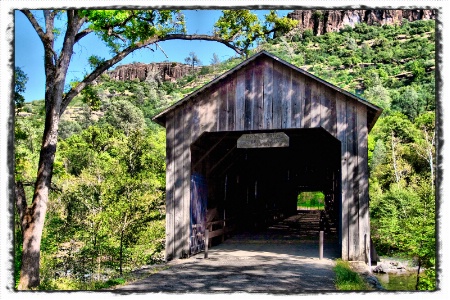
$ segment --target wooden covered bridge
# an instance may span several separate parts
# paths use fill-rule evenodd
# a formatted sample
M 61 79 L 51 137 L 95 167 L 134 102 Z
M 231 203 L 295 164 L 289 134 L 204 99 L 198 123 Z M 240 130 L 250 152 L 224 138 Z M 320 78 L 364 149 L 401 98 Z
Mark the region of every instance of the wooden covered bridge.
M 160 113 L 152 119 L 166 128 L 167 149 L 166 168 L 166 260 L 189 256 L 202 250 L 205 227 L 210 229 L 219 224 L 217 234 L 223 235 L 229 228 L 265 227 L 274 219 L 296 214 L 297 198 L 300 191 L 322 191 L 325 196 L 326 215 L 337 228 L 343 260 L 366 261 L 370 237 L 369 214 L 367 144 L 368 134 L 381 112 L 380 108 L 266 52 L 261 51 Z

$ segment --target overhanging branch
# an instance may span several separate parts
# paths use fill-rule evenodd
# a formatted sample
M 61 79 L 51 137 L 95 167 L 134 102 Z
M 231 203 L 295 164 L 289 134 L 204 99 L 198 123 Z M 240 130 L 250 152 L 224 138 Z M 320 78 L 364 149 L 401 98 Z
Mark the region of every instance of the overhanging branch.
M 61 116 L 64 112 L 71 100 L 83 90 L 86 86 L 92 82 L 108 69 L 123 59 L 129 54 L 139 49 L 155 43 L 170 40 L 196 40 L 213 41 L 221 43 L 230 48 L 240 55 L 244 54 L 244 50 L 234 45 L 229 41 L 216 36 L 204 35 L 196 35 L 174 34 L 169 34 L 162 37 L 154 37 L 144 42 L 137 43 L 130 46 L 118 53 L 113 57 L 111 59 L 107 60 L 98 66 L 75 87 L 70 90 L 65 96 L 62 101 L 61 107 L 59 115 Z

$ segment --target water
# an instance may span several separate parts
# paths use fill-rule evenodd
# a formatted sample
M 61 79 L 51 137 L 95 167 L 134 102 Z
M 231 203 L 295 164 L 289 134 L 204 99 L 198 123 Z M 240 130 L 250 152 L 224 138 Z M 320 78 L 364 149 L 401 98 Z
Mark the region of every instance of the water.
M 416 278 L 417 274 L 413 273 L 407 274 L 374 274 L 378 279 L 382 286 L 387 290 L 399 291 L 410 290 L 415 290 L 416 281 L 417 277 Z

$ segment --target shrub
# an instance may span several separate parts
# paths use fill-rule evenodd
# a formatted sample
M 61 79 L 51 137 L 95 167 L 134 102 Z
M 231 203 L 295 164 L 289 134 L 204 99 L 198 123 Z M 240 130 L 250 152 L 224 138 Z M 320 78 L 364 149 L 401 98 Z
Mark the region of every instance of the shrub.
M 351 270 L 349 263 L 338 259 L 336 265 L 333 270 L 334 270 L 336 274 L 336 278 L 335 283 L 338 290 L 344 290 L 348 291 L 355 290 L 368 290 L 369 288 L 368 286 L 361 277 L 358 273 Z

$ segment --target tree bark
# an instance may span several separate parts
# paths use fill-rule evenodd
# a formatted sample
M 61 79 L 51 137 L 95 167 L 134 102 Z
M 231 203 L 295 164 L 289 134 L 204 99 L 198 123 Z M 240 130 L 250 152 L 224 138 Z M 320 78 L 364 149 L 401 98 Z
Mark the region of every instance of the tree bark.
M 123 274 L 123 246 L 124 230 L 121 231 L 120 242 L 119 259 L 119 273 L 121 277 Z
M 393 131 L 391 131 L 391 140 L 392 152 L 392 156 L 394 172 L 396 180 L 397 186 L 399 186 L 400 176 L 398 171 L 396 159 L 395 152 L 395 148 L 396 144 L 395 143 L 395 139 Z
M 30 11 L 23 11 L 34 27 L 44 45 L 44 61 L 46 76 L 45 103 L 45 122 L 33 198 L 31 206 L 27 206 L 26 201 L 21 200 L 21 206 L 17 209 L 22 211 L 21 217 L 23 241 L 22 263 L 18 290 L 38 288 L 40 281 L 39 273 L 40 267 L 40 248 L 48 201 L 58 137 L 58 128 L 60 117 L 60 111 L 66 75 L 73 52 L 73 47 L 76 33 L 81 25 L 73 11 L 67 11 L 68 27 L 64 39 L 62 51 L 58 58 L 53 48 L 54 44 L 53 26 L 55 14 L 49 11 L 44 11 L 46 33 L 36 21 Z
M 18 289 L 30 289 L 38 287 L 40 283 L 39 275 L 40 263 L 40 247 L 48 200 L 48 194 L 50 187 L 53 164 L 56 151 L 57 131 L 59 118 L 49 123 L 49 127 L 44 132 L 43 142 L 40 154 L 39 164 L 33 199 L 31 206 L 27 206 L 23 196 L 20 208 L 18 205 L 19 214 L 21 218 L 23 241 L 22 264 Z M 18 197 L 17 202 L 19 201 L 20 197 Z

